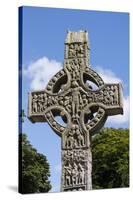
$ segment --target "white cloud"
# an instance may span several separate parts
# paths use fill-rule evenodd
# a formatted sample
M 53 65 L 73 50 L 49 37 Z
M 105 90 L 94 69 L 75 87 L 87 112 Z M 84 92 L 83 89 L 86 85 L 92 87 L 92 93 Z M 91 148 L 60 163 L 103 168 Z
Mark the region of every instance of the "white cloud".
M 123 85 L 123 82 L 120 78 L 116 76 L 114 72 L 113 73 L 110 69 L 106 69 L 98 66 L 94 69 L 96 69 L 96 71 L 101 77 L 105 83 L 122 83 Z
M 33 90 L 39 90 L 44 89 L 46 85 L 52 76 L 56 74 L 62 67 L 61 63 L 56 61 L 57 60 L 50 60 L 46 57 L 42 57 L 29 65 L 28 66 L 27 68 L 24 68 L 23 73 L 26 76 L 30 79 L 30 88 Z

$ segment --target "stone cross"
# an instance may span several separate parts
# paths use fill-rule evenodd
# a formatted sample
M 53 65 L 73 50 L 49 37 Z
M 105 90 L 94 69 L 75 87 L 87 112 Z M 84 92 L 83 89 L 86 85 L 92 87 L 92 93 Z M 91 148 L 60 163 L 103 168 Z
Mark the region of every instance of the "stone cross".
M 108 116 L 119 114 L 123 114 L 122 95 L 122 88 L 120 84 L 105 84 L 102 79 L 90 66 L 89 52 L 90 48 L 88 40 L 88 34 L 86 31 L 72 32 L 68 31 L 65 43 L 65 55 L 63 67 L 49 82 L 45 90 L 34 91 L 29 94 L 28 116 L 31 122 L 48 122 L 51 127 L 61 138 L 62 169 L 61 184 L 61 191 L 76 191 L 92 189 L 92 180 L 91 176 L 92 170 L 91 137 L 91 136 L 103 126 Z M 56 121 L 56 116 L 60 116 L 66 124 L 65 126 Z

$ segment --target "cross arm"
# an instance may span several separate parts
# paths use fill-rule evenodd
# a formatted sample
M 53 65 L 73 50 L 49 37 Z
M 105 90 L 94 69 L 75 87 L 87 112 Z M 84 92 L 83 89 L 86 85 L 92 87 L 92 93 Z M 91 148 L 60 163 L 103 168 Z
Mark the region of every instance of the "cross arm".
M 28 118 L 29 118 L 31 122 L 35 123 L 36 122 L 46 122 L 46 120 L 45 113 L 49 110 L 51 109 L 49 108 L 58 105 L 58 96 L 53 94 L 48 93 L 46 90 L 41 90 L 39 91 L 34 91 L 29 93 L 28 96 Z
M 122 93 L 122 87 L 120 83 L 116 84 L 104 84 L 99 90 L 95 91 L 92 92 L 91 95 L 89 93 L 89 98 L 91 99 L 91 103 L 93 104 L 97 104 L 99 106 L 103 107 L 106 113 L 106 115 L 110 116 L 112 115 L 123 114 L 123 110 Z
M 53 110 L 54 112 L 54 116 L 52 117 L 53 119 L 55 115 L 56 116 L 60 115 L 60 114 L 62 110 L 62 114 L 67 111 L 69 112 L 70 109 L 69 106 L 71 99 L 71 98 L 69 95 L 70 91 L 69 90 L 65 93 L 66 92 L 56 93 L 51 93 L 46 90 L 42 90 L 38 91 L 34 91 L 29 93 L 28 96 L 28 117 L 32 123 L 39 122 L 46 122 L 47 120 L 46 113 L 47 113 Z
M 46 104 L 47 106 L 47 99 L 45 99 L 45 91 L 33 91 L 35 92 L 30 92 L 28 95 L 28 116 L 29 120 L 33 123 L 38 122 L 44 122 L 46 121 L 44 113 L 41 110 L 41 105 L 42 105 L 41 101 L 43 98 L 43 104 Z

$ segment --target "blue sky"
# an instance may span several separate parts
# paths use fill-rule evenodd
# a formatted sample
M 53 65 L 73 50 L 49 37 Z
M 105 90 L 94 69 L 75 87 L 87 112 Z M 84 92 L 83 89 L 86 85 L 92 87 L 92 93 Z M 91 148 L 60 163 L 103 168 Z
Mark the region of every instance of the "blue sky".
M 90 60 L 92 68 L 99 72 L 105 82 L 121 81 L 123 85 L 125 115 L 123 116 L 112 117 L 107 121 L 106 126 L 128 128 L 129 124 L 129 17 L 128 13 L 108 12 L 89 11 L 66 9 L 59 9 L 32 7 L 23 7 L 23 21 L 22 25 L 23 29 L 22 52 L 22 61 L 24 72 L 23 76 L 22 95 L 23 96 L 22 101 L 23 108 L 27 113 L 28 92 L 37 88 L 45 88 L 46 83 L 54 73 L 60 69 L 64 58 L 64 42 L 67 30 L 75 31 L 82 30 L 87 30 L 89 34 L 90 46 L 91 50 L 90 55 L 91 59 Z M 53 191 L 59 191 L 60 181 L 60 148 L 60 139 L 52 130 L 47 123 L 39 123 L 33 124 L 26 118 L 23 124 L 23 132 L 27 134 L 30 141 L 35 148 L 41 153 L 45 154 L 50 164 L 51 175 L 50 179 L 53 187 Z M 40 83 L 40 75 L 37 70 L 42 69 L 43 78 L 43 82 Z

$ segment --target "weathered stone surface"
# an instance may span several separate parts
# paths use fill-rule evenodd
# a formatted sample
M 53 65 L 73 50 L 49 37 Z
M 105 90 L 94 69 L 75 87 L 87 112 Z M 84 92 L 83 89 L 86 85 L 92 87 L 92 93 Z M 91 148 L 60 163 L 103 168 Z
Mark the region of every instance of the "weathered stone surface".
M 78 32 L 68 32 L 65 44 L 65 49 L 64 68 L 55 75 L 49 82 L 45 90 L 41 91 L 36 91 L 29 93 L 29 105 L 28 109 L 29 115 L 29 119 L 33 122 L 48 122 L 51 127 L 62 139 L 62 168 L 61 187 L 61 191 L 76 191 L 92 189 L 91 173 L 92 169 L 92 159 L 90 141 L 90 137 L 103 126 L 106 120 L 109 115 L 123 114 L 122 93 L 121 84 L 105 84 L 101 77 L 93 70 L 91 69 L 89 61 L 89 52 L 88 33 L 85 31 L 80 31 Z M 66 127 L 58 123 L 55 118 L 57 116 L 61 116 L 64 122 L 67 124 Z

